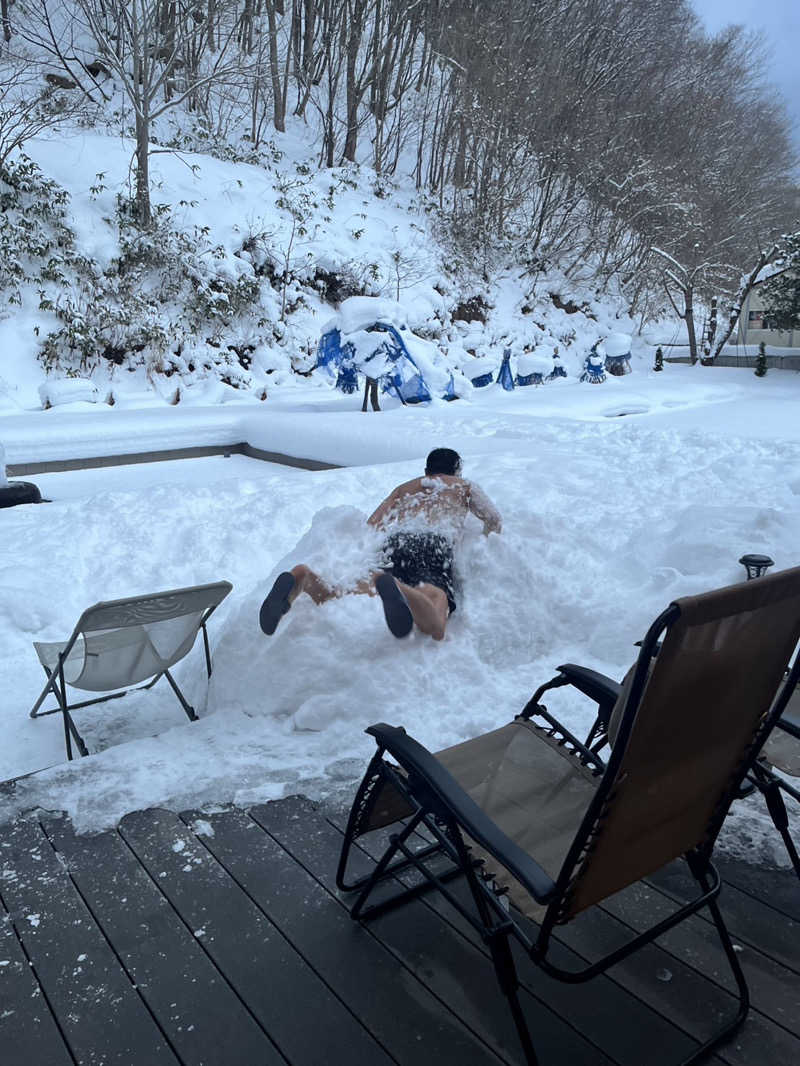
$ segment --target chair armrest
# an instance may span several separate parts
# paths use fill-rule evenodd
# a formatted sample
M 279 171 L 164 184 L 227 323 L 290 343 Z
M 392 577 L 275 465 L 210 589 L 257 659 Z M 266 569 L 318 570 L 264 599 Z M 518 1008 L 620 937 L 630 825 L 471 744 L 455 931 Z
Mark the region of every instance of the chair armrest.
M 399 727 L 379 723 L 366 730 L 410 775 L 405 785 L 421 805 L 430 807 L 429 798 L 432 794 L 437 805 L 453 818 L 468 836 L 493 856 L 540 902 L 547 902 L 552 896 L 555 886 L 554 881 L 535 860 L 503 833 L 466 792 L 436 757 Z
M 593 670 L 570 663 L 557 666 L 558 671 L 566 678 L 569 683 L 599 705 L 610 710 L 620 695 L 621 685 L 605 675 Z

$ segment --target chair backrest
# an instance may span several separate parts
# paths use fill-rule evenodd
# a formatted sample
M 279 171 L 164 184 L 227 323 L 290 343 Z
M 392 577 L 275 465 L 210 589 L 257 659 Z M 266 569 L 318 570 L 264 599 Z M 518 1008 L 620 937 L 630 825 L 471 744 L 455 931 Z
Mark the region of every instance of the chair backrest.
M 800 635 L 800 567 L 763 578 L 676 601 L 653 627 L 644 641 L 608 767 L 559 877 L 560 898 L 556 920 L 564 920 L 654 871 L 679 856 L 699 847 L 709 854 L 737 786 L 758 751 L 770 725 L 782 709 L 775 696 Z M 663 643 L 654 662 L 651 656 L 666 625 Z
M 163 673 L 189 652 L 206 617 L 231 591 L 232 586 L 227 580 L 214 583 L 99 603 L 85 610 L 80 617 L 71 638 L 83 652 L 83 667 L 70 683 L 75 687 L 92 691 L 107 691 L 128 686 Z

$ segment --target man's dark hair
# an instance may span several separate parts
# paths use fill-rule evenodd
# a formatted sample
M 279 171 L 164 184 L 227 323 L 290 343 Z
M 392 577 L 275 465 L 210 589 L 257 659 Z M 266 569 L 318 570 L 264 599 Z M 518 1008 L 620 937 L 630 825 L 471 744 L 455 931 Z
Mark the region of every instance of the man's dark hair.
M 429 453 L 426 461 L 425 474 L 430 475 L 443 474 L 456 476 L 460 474 L 462 462 L 458 453 L 452 449 L 446 448 L 436 448 Z

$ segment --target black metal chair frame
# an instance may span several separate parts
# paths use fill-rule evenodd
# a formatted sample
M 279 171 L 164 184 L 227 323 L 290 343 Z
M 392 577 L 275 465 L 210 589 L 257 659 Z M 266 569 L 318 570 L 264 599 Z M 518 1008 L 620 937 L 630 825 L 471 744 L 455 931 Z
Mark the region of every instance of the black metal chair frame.
M 65 743 L 68 760 L 73 760 L 72 740 L 76 744 L 81 756 L 89 756 L 89 751 L 75 724 L 72 714 L 75 710 L 121 698 L 130 692 L 147 690 L 155 686 L 162 676 L 166 678 L 190 721 L 199 720 L 195 710 L 188 702 L 168 669 L 155 675 L 148 683 L 69 705 L 63 667 L 81 632 L 76 628 L 63 650 L 59 653 L 57 662 L 51 671 L 44 668 L 48 681 L 28 716 L 34 718 L 61 713 L 63 718 Z M 210 679 L 212 672 L 212 666 L 206 622 L 219 604 L 215 604 L 206 609 L 197 631 L 202 631 L 207 675 Z M 38 710 L 52 690 L 59 706 L 42 710 Z
M 605 763 L 592 748 L 598 737 L 590 734 L 589 743 L 581 743 L 538 702 L 544 690 L 570 683 L 566 678 L 540 687 L 518 717 L 544 719 L 549 733 L 598 777 L 598 787 L 555 881 L 489 819 L 440 762 L 402 729 L 380 724 L 367 729 L 379 745 L 357 792 L 346 829 L 336 879 L 339 890 L 359 893 L 350 911 L 355 920 L 368 920 L 435 887 L 475 929 L 489 948 L 500 988 L 508 1002 L 528 1065 L 537 1066 L 538 1060 L 518 996 L 519 982 L 509 940 L 513 937 L 536 964 L 555 979 L 569 983 L 583 983 L 614 965 L 707 906 L 737 986 L 738 1006 L 735 1015 L 685 1059 L 682 1066 L 697 1062 L 741 1026 L 749 1010 L 749 990 L 717 901 L 722 881 L 711 861 L 713 847 L 729 807 L 789 696 L 786 688 L 759 725 L 746 759 L 733 775 L 713 817 L 704 845 L 683 856 L 700 890 L 698 896 L 609 954 L 578 971 L 566 970 L 547 959 L 554 927 L 562 922 L 573 875 L 592 842 L 615 780 L 647 680 L 650 662 L 666 629 L 679 617 L 679 608 L 674 604 L 655 620 L 643 642 L 617 739 Z M 357 837 L 368 830 L 369 814 L 387 785 L 402 796 L 410 810 L 403 830 L 390 836 L 388 847 L 370 874 L 350 881 L 347 876 L 348 861 Z M 473 841 L 500 862 L 546 910 L 537 938 L 531 939 L 510 911 L 491 877 L 480 876 L 483 862 L 472 857 L 468 841 Z M 412 870 L 419 876 L 415 882 L 368 906 L 367 901 L 377 886 Z M 466 879 L 475 910 L 467 909 L 447 887 L 447 882 L 462 875 Z M 582 683 L 593 689 L 602 676 L 589 670 Z M 441 856 L 449 862 L 443 871 L 428 865 Z M 796 684 L 800 677 L 800 657 L 789 674 Z M 412 846 L 419 834 L 425 834 L 420 848 Z M 387 752 L 398 765 L 394 767 L 383 758 Z M 606 703 L 614 690 L 605 690 Z

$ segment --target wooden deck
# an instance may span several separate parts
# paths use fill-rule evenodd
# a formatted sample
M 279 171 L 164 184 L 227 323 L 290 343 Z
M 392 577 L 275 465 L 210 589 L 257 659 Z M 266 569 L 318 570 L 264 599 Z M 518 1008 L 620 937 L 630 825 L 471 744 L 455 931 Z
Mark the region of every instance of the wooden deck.
M 180 1063 L 186 1066 L 337 1066 L 343 1064 L 430 1066 L 521 1063 L 516 1036 L 483 946 L 447 905 L 429 895 L 362 927 L 352 922 L 332 883 L 342 834 L 340 817 L 296 798 L 243 811 L 229 808 L 219 813 L 144 811 L 127 816 L 116 830 L 91 837 L 76 836 L 67 818 L 48 815 L 0 828 L 0 1061 L 6 1066 L 151 1066 Z M 577 987 L 555 982 L 522 959 L 525 1007 L 543 1066 L 550 1064 L 653 1066 L 679 1062 L 714 1020 L 734 1006 L 721 953 L 709 922 L 697 916 L 604 977 Z M 747 1025 L 712 1061 L 751 1066 L 800 1063 L 800 884 L 792 875 L 726 862 L 722 903 L 751 986 L 754 1006 Z M 684 882 L 671 869 L 651 882 L 636 886 L 562 931 L 562 960 L 593 957 L 683 896 Z

